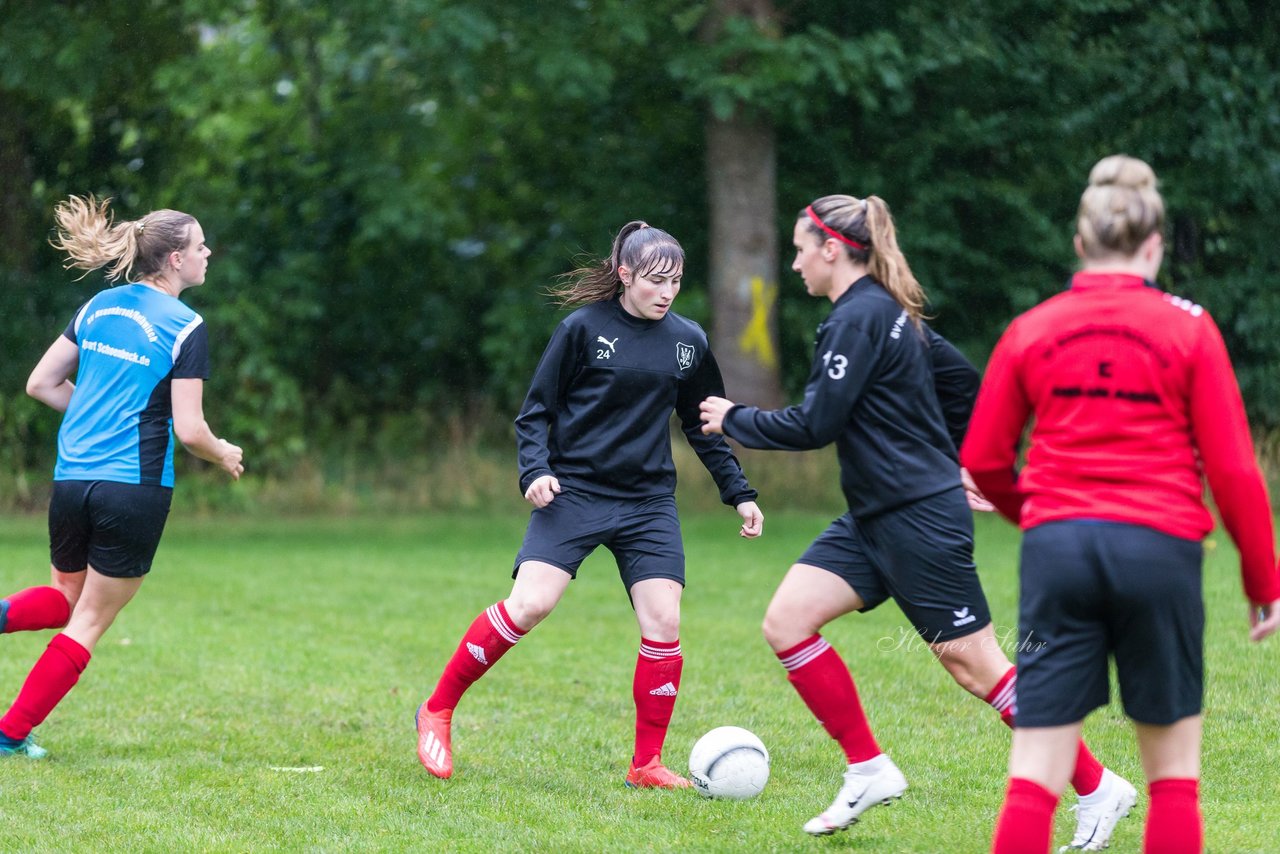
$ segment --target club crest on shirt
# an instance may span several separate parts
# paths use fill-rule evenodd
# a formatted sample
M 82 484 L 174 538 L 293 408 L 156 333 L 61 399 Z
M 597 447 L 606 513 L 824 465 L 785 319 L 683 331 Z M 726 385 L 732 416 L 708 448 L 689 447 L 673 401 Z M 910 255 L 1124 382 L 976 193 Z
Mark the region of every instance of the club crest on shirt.
M 677 342 L 676 348 L 677 350 L 677 361 L 678 365 L 681 370 L 687 370 L 693 363 L 695 348 L 691 345 Z

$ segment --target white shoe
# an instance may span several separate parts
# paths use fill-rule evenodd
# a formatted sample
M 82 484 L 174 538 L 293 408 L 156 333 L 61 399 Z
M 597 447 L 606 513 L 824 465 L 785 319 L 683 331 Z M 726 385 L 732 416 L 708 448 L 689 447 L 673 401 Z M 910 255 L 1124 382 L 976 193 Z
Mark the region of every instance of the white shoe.
M 804 824 L 804 831 L 815 836 L 827 835 L 846 828 L 857 821 L 862 813 L 874 805 L 887 805 L 902 795 L 908 786 L 903 774 L 884 753 L 872 759 L 850 765 L 844 774 L 843 786 L 830 807 L 820 815 Z
M 1077 825 L 1074 837 L 1070 845 L 1060 848 L 1060 852 L 1076 850 L 1087 851 L 1101 851 L 1108 847 L 1111 836 L 1119 820 L 1125 817 L 1136 802 L 1137 794 L 1135 787 L 1108 769 L 1104 769 L 1102 779 L 1097 790 L 1089 795 L 1080 797 L 1078 803 L 1071 808 L 1077 815 Z

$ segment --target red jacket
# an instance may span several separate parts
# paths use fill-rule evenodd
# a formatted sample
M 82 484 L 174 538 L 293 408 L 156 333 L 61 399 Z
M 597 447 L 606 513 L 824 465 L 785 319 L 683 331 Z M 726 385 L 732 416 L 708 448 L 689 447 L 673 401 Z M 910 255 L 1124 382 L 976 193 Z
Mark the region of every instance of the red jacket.
M 1053 520 L 1089 518 L 1140 524 L 1186 539 L 1201 540 L 1214 526 L 1203 498 L 1202 474 L 1208 482 L 1227 530 L 1239 548 L 1246 596 L 1259 605 L 1280 599 L 1270 505 L 1254 452 L 1238 385 L 1218 328 L 1204 308 L 1150 287 L 1139 276 L 1079 272 L 1070 289 L 1016 318 L 999 341 L 988 366 L 960 458 L 978 486 L 1003 514 L 1026 529 Z M 1023 430 L 1031 415 L 1034 419 L 1025 466 L 1019 476 L 1014 467 Z

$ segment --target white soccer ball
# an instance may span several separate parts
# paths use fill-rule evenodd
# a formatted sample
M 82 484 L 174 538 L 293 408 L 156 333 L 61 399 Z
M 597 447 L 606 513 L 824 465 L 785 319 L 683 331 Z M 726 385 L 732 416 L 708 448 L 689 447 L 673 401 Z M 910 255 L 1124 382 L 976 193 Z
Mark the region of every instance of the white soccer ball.
M 769 754 L 763 742 L 749 730 L 734 726 L 722 726 L 709 731 L 696 742 L 692 749 L 689 761 L 690 778 L 697 793 L 710 798 L 745 799 L 758 795 L 766 785 L 769 775 Z

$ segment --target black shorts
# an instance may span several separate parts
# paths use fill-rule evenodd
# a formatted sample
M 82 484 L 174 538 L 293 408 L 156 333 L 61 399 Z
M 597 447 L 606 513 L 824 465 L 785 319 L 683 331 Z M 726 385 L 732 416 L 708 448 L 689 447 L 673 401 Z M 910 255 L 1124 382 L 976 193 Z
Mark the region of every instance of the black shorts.
M 101 574 L 114 577 L 140 577 L 149 572 L 164 529 L 172 497 L 172 488 L 155 485 L 124 484 L 106 481 L 54 481 L 49 508 L 49 524 L 51 564 L 61 572 L 81 572 L 90 566 Z
M 892 597 L 923 639 L 932 644 L 973 634 L 990 623 L 990 613 L 973 560 L 972 516 L 961 488 L 950 490 L 859 522 L 846 513 L 827 528 L 796 562 L 831 571 L 846 580 L 863 601 L 865 613 Z
M 1025 532 L 1021 555 L 1020 637 L 1024 639 L 1018 650 L 1018 697 L 1016 719 L 1018 726 L 1044 727 L 1065 725 L 1083 720 L 1090 711 L 1109 702 L 1108 655 L 1114 656 L 1123 707 L 1132 720 L 1164 726 L 1201 712 L 1203 689 L 1203 633 L 1205 617 L 1201 589 L 1202 546 L 1198 541 L 1175 537 L 1141 525 L 1085 520 L 1044 523 Z
M 666 495 L 641 499 L 617 499 L 567 491 L 560 494 L 546 507 L 534 509 L 512 575 L 514 579 L 524 561 L 540 561 L 559 567 L 575 578 L 580 564 L 599 546 L 604 545 L 614 555 L 622 581 L 628 590 L 638 581 L 653 578 L 667 578 L 684 585 L 685 563 L 681 532 L 674 496 Z

